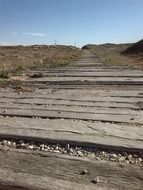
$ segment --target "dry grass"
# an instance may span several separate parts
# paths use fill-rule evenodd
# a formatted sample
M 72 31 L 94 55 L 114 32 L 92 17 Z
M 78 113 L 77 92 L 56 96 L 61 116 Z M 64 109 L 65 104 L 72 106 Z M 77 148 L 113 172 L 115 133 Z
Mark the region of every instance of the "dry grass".
M 0 47 L 0 77 L 4 78 L 8 78 L 10 74 L 11 75 L 14 75 L 22 73 L 25 69 L 32 68 L 41 68 L 55 67 L 63 65 L 68 64 L 78 58 L 80 54 L 80 50 L 77 48 L 70 46 L 40 46 L 36 45 L 34 46 L 24 46 L 4 47 Z
M 122 52 L 132 44 L 104 44 L 102 45 L 89 45 L 88 48 L 96 54 L 98 60 L 104 63 L 109 64 L 128 65 L 129 67 L 140 68 L 138 69 L 143 69 L 143 57 L 139 55 L 123 55 Z

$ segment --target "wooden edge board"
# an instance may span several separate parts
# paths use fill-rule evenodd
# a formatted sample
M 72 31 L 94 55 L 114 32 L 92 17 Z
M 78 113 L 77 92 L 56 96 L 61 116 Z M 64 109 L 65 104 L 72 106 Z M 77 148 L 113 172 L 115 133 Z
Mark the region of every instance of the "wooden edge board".
M 142 190 L 143 184 L 142 185 L 143 175 L 143 171 L 140 167 L 104 161 L 96 161 L 86 160 L 82 158 L 77 158 L 70 156 L 61 156 L 56 154 L 48 153 L 35 153 L 32 151 L 17 151 L 13 150 L 6 153 L 0 151 L 0 160 L 4 159 L 3 162 L 3 166 L 1 163 L 0 176 L 0 184 L 6 187 L 16 187 L 9 190 L 18 190 L 15 188 L 23 188 L 31 190 L 60 190 L 58 189 L 67 190 L 110 190 L 118 190 L 130 188 L 128 189 L 133 190 Z M 92 183 L 93 178 L 99 176 L 103 183 L 95 184 Z M 80 174 L 83 169 L 87 169 L 89 172 L 89 174 L 84 176 Z M 114 176 L 116 172 L 116 177 Z

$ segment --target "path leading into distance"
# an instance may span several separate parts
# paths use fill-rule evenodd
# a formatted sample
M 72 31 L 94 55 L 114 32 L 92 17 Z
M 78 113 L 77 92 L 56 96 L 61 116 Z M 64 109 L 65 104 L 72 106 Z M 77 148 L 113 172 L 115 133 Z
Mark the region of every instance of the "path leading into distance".
M 35 142 L 39 141 L 56 144 L 58 143 L 64 146 L 68 144 L 71 146 L 96 148 L 105 150 L 109 150 L 143 155 L 143 71 L 138 70 L 131 68 L 127 65 L 113 65 L 100 63 L 96 60 L 96 56 L 88 51 L 84 51 L 80 59 L 74 63 L 67 66 L 53 69 L 43 70 L 28 70 L 26 80 L 20 82 L 21 90 L 10 88 L 0 89 L 0 137 L 3 138 L 29 140 Z M 94 160 L 83 157 L 78 157 L 56 153 L 16 149 L 11 148 L 0 152 L 0 160 L 2 163 L 0 169 L 0 183 L 2 188 L 4 182 L 4 188 L 17 190 L 19 186 L 22 189 L 32 189 L 57 190 L 61 189 L 68 190 L 91 190 L 96 188 L 97 190 L 118 189 L 143 189 L 143 172 L 142 167 L 129 164 L 98 160 Z M 94 176 L 100 176 L 104 179 L 101 183 L 97 184 L 90 182 Z M 42 78 L 32 78 L 31 76 L 37 73 L 42 73 Z M 83 169 L 88 169 L 89 175 L 81 175 L 80 173 Z

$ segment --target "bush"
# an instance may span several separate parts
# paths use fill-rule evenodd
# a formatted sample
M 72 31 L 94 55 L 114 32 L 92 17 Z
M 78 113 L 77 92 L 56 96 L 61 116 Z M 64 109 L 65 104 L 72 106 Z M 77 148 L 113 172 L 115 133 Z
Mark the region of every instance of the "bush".
M 6 71 L 1 71 L 0 74 L 0 78 L 7 79 L 10 77 L 9 73 Z

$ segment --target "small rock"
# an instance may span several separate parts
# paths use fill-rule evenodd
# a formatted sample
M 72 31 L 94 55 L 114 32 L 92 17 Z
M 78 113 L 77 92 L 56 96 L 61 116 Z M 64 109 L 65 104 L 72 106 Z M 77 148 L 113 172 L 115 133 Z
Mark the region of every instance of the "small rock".
M 43 144 L 40 145 L 40 150 L 43 151 L 44 151 L 45 147 L 45 145 Z
M 133 155 L 134 158 L 138 158 L 138 155 L 136 154 Z
M 88 172 L 85 168 L 81 173 L 81 175 L 85 175 L 89 173 Z
M 34 146 L 33 145 L 29 145 L 28 148 L 28 149 L 33 150 L 34 148 Z
M 78 151 L 78 147 L 75 147 L 75 150 Z
M 77 151 L 78 156 L 83 157 L 84 157 L 84 155 L 81 151 Z
M 128 160 L 130 160 L 132 159 L 132 155 L 130 155 L 132 154 L 128 155 L 127 159 L 128 157 Z
M 70 153 L 69 151 L 69 155 L 72 156 L 75 154 L 71 152 Z
M 57 146 L 56 145 L 55 150 L 59 150 L 59 146 Z
M 138 158 L 138 161 L 141 163 L 143 160 L 142 158 Z
M 26 144 L 24 142 L 19 145 L 22 147 L 22 148 L 26 146 Z
M 66 144 L 65 149 L 67 152 L 68 154 L 70 151 L 70 145 L 68 144 Z
M 87 151 L 83 151 L 84 156 L 88 156 L 88 152 Z
M 134 163 L 137 164 L 138 164 L 138 159 L 135 159 Z
M 54 148 L 50 146 L 50 148 L 49 146 L 50 150 L 54 151 Z
M 130 165 L 131 164 L 132 164 L 136 163 L 132 160 L 129 160 Z
M 40 151 L 40 147 L 37 146 L 33 149 L 38 150 Z
M 74 152 L 73 148 L 70 148 L 69 152 L 70 150 L 70 153 L 74 153 Z
M 101 152 L 102 156 L 106 156 L 106 153 L 103 151 Z
M 11 146 L 11 141 L 7 141 L 7 145 L 10 146 Z
M 119 158 L 119 162 L 123 162 L 127 159 L 123 156 Z
M 96 157 L 94 153 L 92 153 L 87 156 L 91 159 L 95 159 L 95 157 Z
M 68 144 L 66 144 L 65 149 L 68 150 L 70 149 L 70 145 Z
M 7 140 L 3 140 L 2 143 L 4 145 L 8 144 L 7 143 Z
M 94 183 L 101 183 L 101 180 L 98 176 L 94 178 L 91 182 Z
M 49 150 L 50 148 L 50 146 L 45 145 L 44 148 L 45 150 Z
M 60 153 L 60 151 L 59 150 L 55 150 L 52 152 L 56 153 Z
M 109 154 L 109 157 L 113 159 L 117 159 L 117 155 L 113 153 L 114 154 Z
M 63 150 L 60 146 L 58 149 L 61 153 Z
M 44 148 L 47 149 L 48 147 L 48 145 L 44 145 Z
M 16 147 L 16 142 L 11 142 L 11 146 L 14 147 Z
M 126 160 L 126 164 L 129 164 L 130 163 L 129 160 Z

